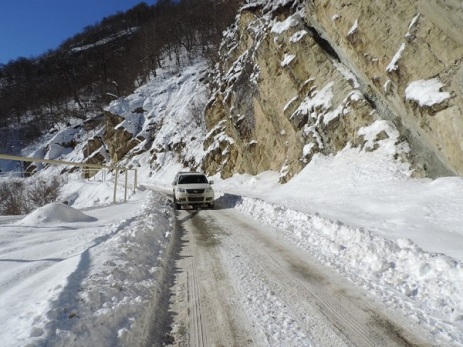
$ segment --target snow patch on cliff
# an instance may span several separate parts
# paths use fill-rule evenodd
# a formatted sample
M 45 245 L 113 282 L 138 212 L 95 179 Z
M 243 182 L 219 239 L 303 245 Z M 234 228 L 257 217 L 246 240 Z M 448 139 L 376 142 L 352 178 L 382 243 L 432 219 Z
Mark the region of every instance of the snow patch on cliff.
M 421 106 L 430 106 L 441 103 L 452 96 L 447 92 L 442 92 L 441 88 L 445 85 L 437 78 L 427 80 L 420 80 L 412 82 L 409 84 L 405 91 L 405 96 L 406 100 L 410 100 L 415 101 Z

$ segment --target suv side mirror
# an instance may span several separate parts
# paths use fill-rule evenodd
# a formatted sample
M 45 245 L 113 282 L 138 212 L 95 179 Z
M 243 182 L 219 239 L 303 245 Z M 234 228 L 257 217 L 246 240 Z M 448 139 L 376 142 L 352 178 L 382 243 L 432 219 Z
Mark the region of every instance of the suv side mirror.
M 210 185 L 214 184 L 214 182 L 215 181 L 211 180 L 209 182 Z

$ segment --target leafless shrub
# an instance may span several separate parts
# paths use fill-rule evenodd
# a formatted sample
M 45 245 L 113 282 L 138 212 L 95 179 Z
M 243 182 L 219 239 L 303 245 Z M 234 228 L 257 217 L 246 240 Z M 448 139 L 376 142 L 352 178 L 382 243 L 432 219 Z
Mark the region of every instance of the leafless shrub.
M 188 108 L 188 110 L 190 114 L 197 126 L 201 128 L 203 132 L 204 133 L 206 129 L 205 118 L 206 101 L 198 98 L 192 102 Z
M 27 188 L 27 195 L 29 204 L 34 208 L 40 207 L 45 205 L 56 201 L 59 195 L 60 189 L 62 185 L 62 180 L 56 176 L 47 181 L 41 179 L 37 180 Z
M 4 181 L 0 183 L 0 213 L 3 215 L 18 215 L 23 214 L 27 212 L 26 199 L 24 198 L 25 186 L 24 182 L 21 180 L 10 180 L 8 181 Z
M 27 184 L 25 180 L 19 179 L 12 179 L 0 182 L 0 215 L 17 215 L 26 214 L 37 208 L 56 201 L 58 197 L 62 184 L 62 180 L 58 177 L 54 177 L 46 181 L 42 179 L 32 181 Z

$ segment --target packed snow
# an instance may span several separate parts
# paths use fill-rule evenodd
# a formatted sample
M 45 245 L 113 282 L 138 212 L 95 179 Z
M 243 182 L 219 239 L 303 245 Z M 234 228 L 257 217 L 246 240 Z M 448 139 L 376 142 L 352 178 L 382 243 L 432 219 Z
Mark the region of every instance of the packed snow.
M 405 91 L 405 96 L 407 100 L 412 100 L 417 102 L 421 106 L 430 106 L 441 103 L 447 99 L 451 96 L 449 92 L 440 91 L 444 84 L 437 78 L 433 78 L 428 80 L 420 80 L 411 82 L 408 86 Z
M 412 31 L 413 33 L 416 29 L 416 25 L 417 27 L 418 20 L 421 14 L 419 12 L 412 20 L 410 24 L 409 25 L 407 33 L 405 35 L 406 38 L 411 38 L 412 36 Z
M 388 72 L 392 72 L 398 69 L 398 62 L 402 56 L 403 53 L 406 47 L 406 43 L 402 43 L 399 49 L 394 56 L 391 61 L 386 68 L 387 73 Z
M 285 67 L 291 63 L 296 57 L 295 55 L 285 54 L 282 62 L 281 63 L 281 67 Z
M 293 27 L 296 26 L 301 23 L 302 20 L 300 12 L 288 17 L 288 18 L 281 22 L 275 22 L 271 29 L 271 32 L 276 34 L 279 35 Z
M 354 23 L 350 29 L 347 35 L 348 36 L 350 36 L 356 33 L 358 29 L 359 25 L 358 20 L 357 18 Z
M 226 180 L 214 176 L 217 206 L 236 209 L 268 226 L 268 233 L 277 233 L 369 292 L 375 297 L 429 331 L 439 344 L 463 345 L 463 214 L 463 177 L 445 177 L 434 180 L 413 178 L 409 166 L 395 160 L 394 133 L 387 122 L 378 122 L 361 130 L 367 144 L 364 150 L 348 147 L 334 156 L 316 155 L 303 171 L 286 184 L 278 184 L 279 172 L 265 172 L 256 176 L 238 175 Z M 114 187 L 111 175 L 87 181 L 74 174 L 68 175 L 58 203 L 42 207 L 25 216 L 0 216 L 0 318 L 3 322 L 0 337 L 3 346 L 43 346 L 77 341 L 82 345 L 129 345 L 145 330 L 146 318 L 155 312 L 166 263 L 171 255 L 176 230 L 175 213 L 165 192 L 176 172 L 183 169 L 176 154 L 166 150 L 153 159 L 149 150 L 123 162 L 138 169 L 138 187 L 134 193 L 131 189 L 127 202 L 123 201 L 122 185 L 118 187 L 117 204 L 112 203 Z M 188 110 L 195 97 L 205 98 L 205 88 L 199 83 L 205 63 L 199 63 L 179 71 L 159 71 L 158 76 L 126 98 L 115 101 L 108 108 L 124 118 L 123 126 L 132 131 L 147 134 L 150 126 L 159 125 L 158 135 L 152 142 L 152 148 L 168 148 L 174 141 L 172 134 L 186 141 L 183 157 L 198 161 L 205 153 L 198 140 L 205 135 Z M 312 103 L 329 107 L 331 85 L 327 84 L 319 93 L 306 100 L 303 112 L 308 112 Z M 55 147 L 51 156 L 71 161 L 81 159 L 80 147 L 73 152 Z M 380 131 L 388 131 L 389 138 L 378 142 L 380 146 L 375 152 L 368 149 L 368 142 Z M 46 142 L 42 147 L 30 149 L 30 153 L 49 155 Z M 274 336 L 283 336 L 287 327 L 273 325 Z M 420 90 L 434 100 L 436 88 L 425 88 Z M 41 175 L 54 175 L 59 168 L 42 170 Z M 133 109 L 142 106 L 146 117 L 132 113 Z M 148 138 L 135 151 L 150 142 Z

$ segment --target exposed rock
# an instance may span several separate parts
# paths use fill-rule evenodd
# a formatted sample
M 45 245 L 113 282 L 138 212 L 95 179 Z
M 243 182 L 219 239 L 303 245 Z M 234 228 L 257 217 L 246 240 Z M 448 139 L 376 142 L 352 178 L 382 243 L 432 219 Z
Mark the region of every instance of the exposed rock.
M 339 64 L 336 54 L 327 42 L 306 27 L 298 11 L 286 8 L 278 10 L 278 17 L 272 22 L 263 23 L 261 16 L 257 17 L 253 9 L 242 10 L 236 29 L 222 47 L 222 56 L 230 58 L 225 60 L 217 80 L 216 98 L 208 106 L 206 116 L 210 131 L 205 142 L 207 153 L 204 164 L 206 170 L 210 175 L 220 171 L 224 178 L 242 172 L 254 174 L 267 170 L 282 171 L 282 181 L 286 181 L 301 170 L 316 152 L 332 153 L 342 149 L 349 143 L 359 146 L 362 142 L 356 133 L 358 129 L 378 119 L 371 106 L 355 88 L 357 84 L 353 75 L 347 78 L 347 69 Z M 277 24 L 290 28 L 279 31 Z
M 133 113 L 144 114 L 142 113 L 147 112 L 142 108 L 144 107 L 138 107 L 131 112 Z
M 86 159 L 84 163 L 87 164 L 106 165 L 106 160 L 105 156 L 98 151 L 98 152 L 93 153 L 90 157 Z M 96 175 L 99 171 L 99 170 L 92 169 L 86 168 L 84 167 L 82 171 L 83 173 L 83 177 L 86 178 L 90 178 Z
M 204 143 L 206 154 L 202 168 L 209 174 L 220 172 L 224 178 L 243 172 L 254 174 L 267 170 L 281 171 L 281 181 L 286 181 L 303 168 L 315 153 L 331 154 L 339 151 L 348 145 L 357 146 L 370 151 L 378 149 L 378 143 L 389 137 L 398 130 L 396 158 L 410 161 L 417 170 L 429 176 L 463 174 L 463 118 L 462 114 L 463 70 L 461 63 L 463 52 L 463 33 L 455 29 L 463 27 L 463 12 L 458 1 L 432 2 L 425 0 L 406 2 L 336 1 L 290 1 L 244 6 L 221 46 L 221 63 L 213 84 L 213 97 L 206 108 L 206 123 L 209 130 Z M 424 107 L 411 98 L 405 97 L 405 90 L 412 82 L 437 78 L 442 84 L 443 99 Z M 367 145 L 361 129 L 381 120 L 388 120 L 387 131 L 380 130 L 374 139 L 377 143 Z M 411 146 L 411 153 L 405 151 L 399 141 L 407 141 Z
M 87 131 L 93 130 L 94 129 L 100 126 L 104 123 L 104 115 L 103 113 L 98 115 L 97 116 L 87 120 L 83 123 L 83 128 Z
M 94 153 L 97 150 L 103 146 L 103 139 L 99 137 L 95 137 L 93 138 L 88 140 L 86 144 L 83 149 L 83 153 L 84 157 L 88 157 Z
M 457 28 L 463 27 L 463 13 L 460 1 L 433 1 L 423 0 L 407 2 L 401 1 L 360 1 L 352 2 L 346 1 L 334 2 L 326 0 L 318 1 L 305 1 L 308 24 L 315 28 L 334 48 L 343 63 L 348 66 L 358 78 L 361 91 L 375 102 L 379 114 L 383 118 L 392 120 L 412 146 L 413 161 L 427 167 L 429 175 L 433 176 L 463 173 L 463 115 L 462 84 L 463 32 Z M 444 102 L 428 107 L 423 107 L 405 98 L 405 90 L 413 81 L 437 78 L 443 83 L 445 91 L 452 96 Z M 358 22 L 354 41 L 348 34 L 355 21 Z
M 124 118 L 106 111 L 105 114 L 105 119 L 106 123 L 104 137 L 104 141 L 107 145 L 110 157 L 113 163 L 117 163 L 132 149 L 138 145 L 140 141 L 139 139 L 132 137 L 134 136 L 123 127 L 117 127 L 117 125 L 123 122 Z

